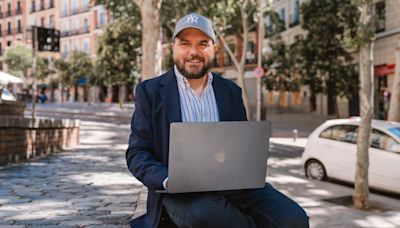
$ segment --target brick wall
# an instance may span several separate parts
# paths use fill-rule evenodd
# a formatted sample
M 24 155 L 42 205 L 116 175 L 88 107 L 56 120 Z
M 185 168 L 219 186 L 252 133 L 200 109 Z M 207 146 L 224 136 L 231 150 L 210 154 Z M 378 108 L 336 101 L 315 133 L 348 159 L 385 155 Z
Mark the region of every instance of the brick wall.
M 79 144 L 79 120 L 59 119 L 48 119 L 42 118 L 30 119 L 21 117 L 9 116 L 0 116 L 0 166 L 9 163 L 27 160 L 37 156 L 41 156 L 56 152 L 59 152 L 66 148 Z

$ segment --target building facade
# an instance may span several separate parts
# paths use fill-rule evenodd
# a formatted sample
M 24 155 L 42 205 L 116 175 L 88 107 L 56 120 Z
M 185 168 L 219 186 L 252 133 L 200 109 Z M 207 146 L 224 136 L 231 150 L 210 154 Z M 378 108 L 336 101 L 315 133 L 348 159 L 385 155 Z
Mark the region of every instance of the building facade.
M 16 43 L 21 43 L 25 42 L 25 38 L 28 12 L 27 13 L 26 1 L 20 0 L 17 1 L 13 0 L 1 0 L 0 3 L 0 56 L 2 57 L 6 48 L 11 46 Z M 1 59 L 0 65 L 0 69 L 3 70 L 3 65 Z
M 375 118 L 385 119 L 387 114 L 392 84 L 395 72 L 396 61 L 395 56 L 395 52 L 400 40 L 400 1 L 396 0 L 374 0 L 374 13 L 377 19 L 375 25 L 376 39 L 374 43 L 375 93 Z M 274 0 L 272 4 L 272 9 L 279 14 L 280 18 L 284 21 L 285 29 L 281 34 L 284 41 L 288 44 L 293 43 L 296 35 L 305 34 L 300 25 L 301 17 L 299 11 L 299 5 L 306 0 Z M 319 94 L 316 99 L 315 110 L 311 110 L 325 115 L 329 115 L 333 114 L 332 99 L 335 99 L 329 94 Z M 342 117 L 355 115 L 359 115 L 358 104 L 358 98 L 352 101 L 346 99 L 338 98 L 339 108 L 339 113 Z M 309 110 L 310 104 L 309 93 L 306 86 L 302 88 L 303 107 Z M 353 56 L 356 64 L 358 61 L 358 53 L 354 52 Z M 270 19 L 267 18 L 267 27 L 271 25 Z

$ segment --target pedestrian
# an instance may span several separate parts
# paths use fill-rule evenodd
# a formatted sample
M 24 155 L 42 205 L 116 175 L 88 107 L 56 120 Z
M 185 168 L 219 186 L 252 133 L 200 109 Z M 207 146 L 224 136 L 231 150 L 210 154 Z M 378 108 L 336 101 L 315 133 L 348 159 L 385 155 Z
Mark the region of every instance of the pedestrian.
M 216 48 L 215 43 L 216 37 L 210 20 L 194 12 L 183 17 L 177 22 L 171 43 L 173 54 L 174 67 L 163 75 L 140 83 L 136 88 L 136 103 L 131 125 L 131 132 L 126 156 L 128 167 L 135 177 L 148 187 L 147 210 L 146 214 L 130 222 L 131 227 L 151 228 L 158 227 L 161 215 L 165 213 L 176 226 L 184 227 L 308 227 L 308 217 L 303 209 L 296 203 L 266 183 L 263 188 L 257 189 L 196 193 L 171 194 L 155 192 L 158 190 L 168 189 L 168 154 L 170 122 L 205 122 L 228 121 L 247 121 L 246 113 L 243 103 L 241 90 L 236 84 L 211 72 L 212 63 L 215 56 Z

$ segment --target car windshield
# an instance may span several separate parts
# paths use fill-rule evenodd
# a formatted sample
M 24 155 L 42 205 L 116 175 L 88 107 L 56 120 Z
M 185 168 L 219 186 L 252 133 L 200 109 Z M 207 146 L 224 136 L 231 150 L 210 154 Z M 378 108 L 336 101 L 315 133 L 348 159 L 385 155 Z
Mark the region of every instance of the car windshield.
M 389 131 L 394 134 L 398 137 L 400 137 L 400 128 L 396 127 L 392 128 L 390 128 Z

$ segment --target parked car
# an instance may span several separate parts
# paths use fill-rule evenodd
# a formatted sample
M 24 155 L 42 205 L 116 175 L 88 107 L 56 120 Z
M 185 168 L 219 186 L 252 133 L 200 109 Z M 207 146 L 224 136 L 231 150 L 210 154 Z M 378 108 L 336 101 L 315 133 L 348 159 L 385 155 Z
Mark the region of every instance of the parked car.
M 305 150 L 302 156 L 306 176 L 313 179 L 324 180 L 331 178 L 353 183 L 355 179 L 358 127 L 360 123 L 360 117 L 355 118 L 328 120 L 312 132 L 308 138 Z M 373 120 L 369 151 L 369 173 L 368 175 L 370 187 L 382 190 L 393 192 L 400 193 L 400 123 L 380 120 Z

